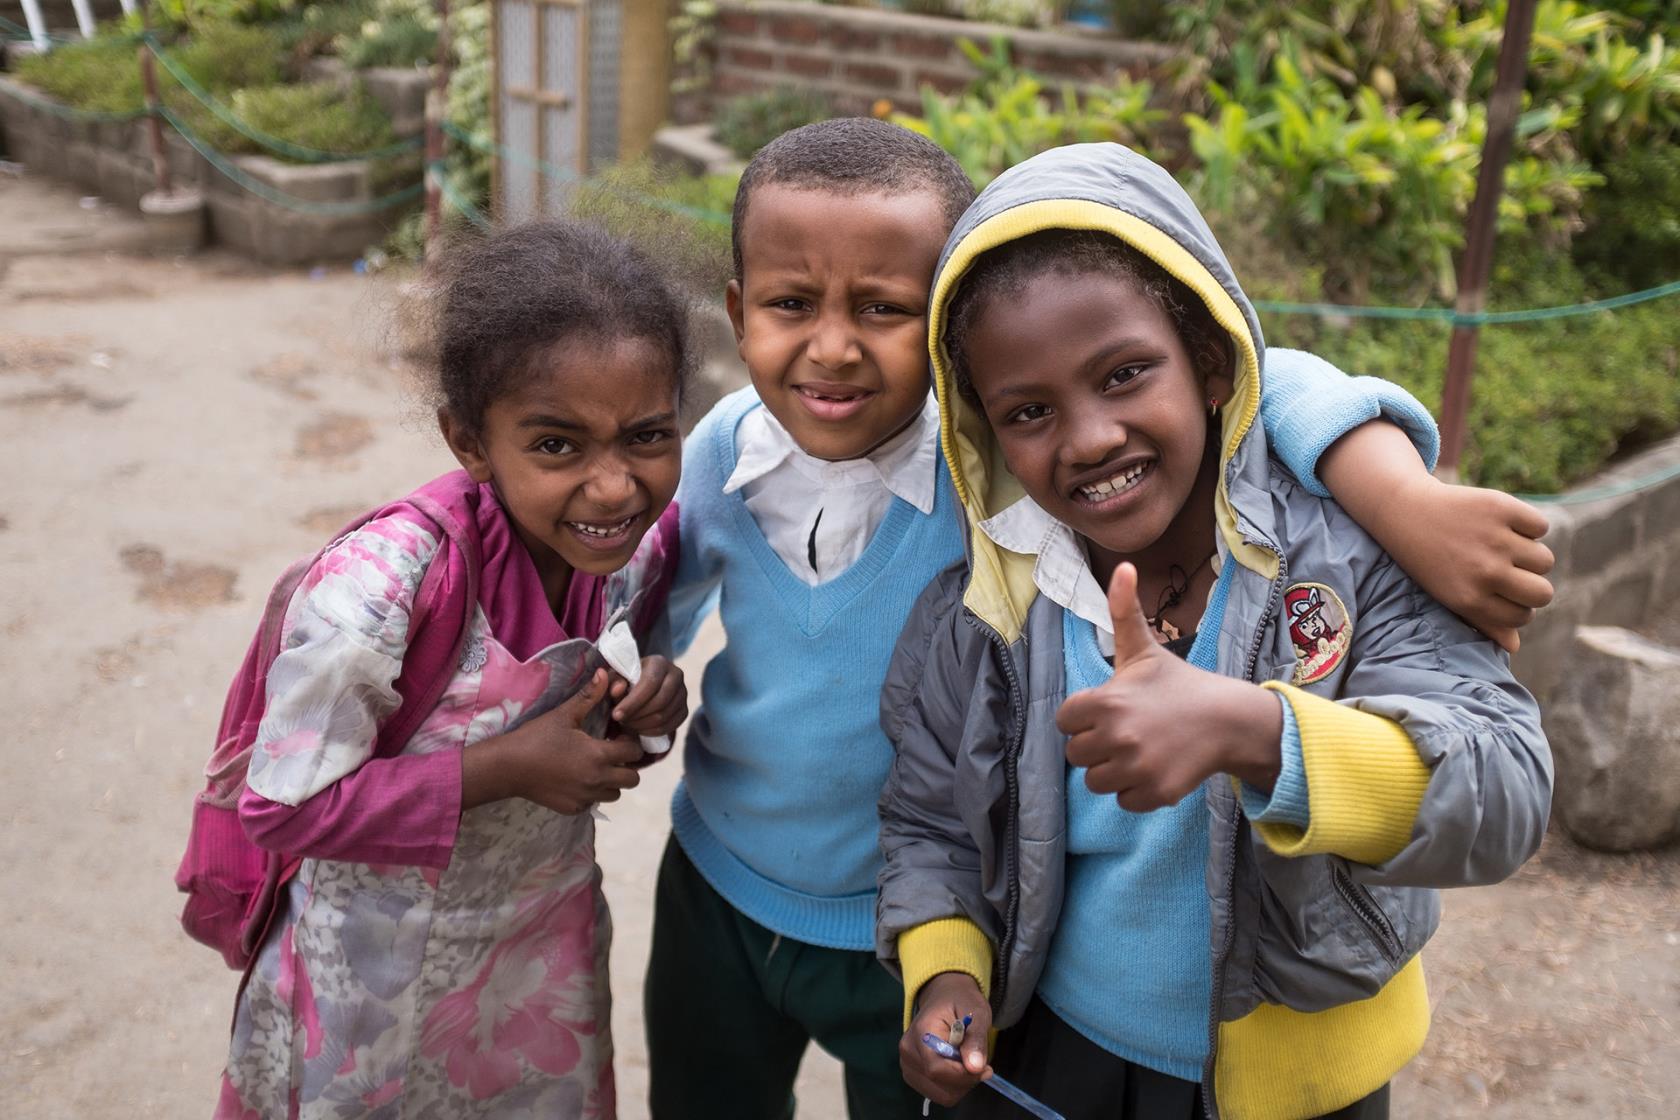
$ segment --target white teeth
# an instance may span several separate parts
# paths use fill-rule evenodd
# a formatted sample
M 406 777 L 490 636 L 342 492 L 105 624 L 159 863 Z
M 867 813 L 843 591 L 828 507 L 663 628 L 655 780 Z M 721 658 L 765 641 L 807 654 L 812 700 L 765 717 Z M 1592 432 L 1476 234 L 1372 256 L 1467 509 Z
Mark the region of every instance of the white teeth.
M 1149 464 L 1146 462 L 1138 464 L 1099 482 L 1080 487 L 1080 493 L 1089 500 L 1101 500 L 1130 489 L 1147 471 Z
M 634 520 L 633 516 L 617 524 L 603 527 L 587 523 L 577 522 L 568 522 L 570 526 L 582 533 L 588 535 L 606 538 L 616 536 L 625 531 Z

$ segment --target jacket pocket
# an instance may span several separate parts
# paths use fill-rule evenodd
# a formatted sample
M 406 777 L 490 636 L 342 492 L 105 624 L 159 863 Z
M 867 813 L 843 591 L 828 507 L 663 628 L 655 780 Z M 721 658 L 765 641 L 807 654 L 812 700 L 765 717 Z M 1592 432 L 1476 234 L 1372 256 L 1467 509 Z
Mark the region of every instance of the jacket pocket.
M 1378 947 L 1389 962 L 1396 965 L 1400 963 L 1404 950 L 1392 924 L 1381 907 L 1366 888 L 1354 881 L 1343 864 L 1336 860 L 1331 867 L 1331 882 L 1339 897 L 1369 931 Z

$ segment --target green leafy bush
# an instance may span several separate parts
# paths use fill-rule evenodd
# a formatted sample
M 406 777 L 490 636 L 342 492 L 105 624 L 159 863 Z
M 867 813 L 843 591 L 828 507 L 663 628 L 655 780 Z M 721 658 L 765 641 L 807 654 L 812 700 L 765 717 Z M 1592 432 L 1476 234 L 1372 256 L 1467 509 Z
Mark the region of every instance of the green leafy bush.
M 291 18 L 276 24 L 274 29 L 294 58 L 307 58 L 326 53 L 343 37 L 359 34 L 363 26 L 377 14 L 374 0 L 336 0 L 331 2 L 309 4 Z
M 1551 493 L 1589 476 L 1616 455 L 1680 428 L 1680 337 L 1673 328 L 1674 306 L 1658 301 L 1609 312 L 1533 323 L 1483 327 L 1480 333 L 1463 471 L 1470 481 L 1520 492 Z M 1281 315 L 1265 319 L 1268 345 L 1309 348 L 1351 373 L 1375 375 L 1404 385 L 1433 409 L 1440 401 L 1450 329 L 1446 324 L 1349 320 L 1342 323 Z M 1561 305 L 1593 298 L 1585 277 L 1535 238 L 1501 238 L 1491 293 L 1493 310 Z M 1266 287 L 1243 277 L 1250 290 Z
M 171 52 L 173 57 L 193 78 L 213 92 L 223 95 L 239 89 L 273 85 L 286 77 L 282 65 L 287 56 L 284 40 L 273 28 L 223 23 L 204 25 L 195 29 L 190 38 L 174 47 Z
M 348 95 L 332 81 L 239 90 L 230 95 L 229 105 L 234 115 L 257 131 L 309 148 L 339 154 L 355 154 L 391 145 L 396 139 L 386 112 L 357 86 Z M 265 153 L 264 148 L 193 101 L 185 110 L 190 127 L 216 150 L 233 153 Z
M 1606 184 L 1588 195 L 1585 211 L 1586 231 L 1574 239 L 1575 259 L 1608 290 L 1646 288 L 1680 278 L 1680 147 L 1671 145 L 1634 149 L 1603 165 Z
M 817 91 L 784 87 L 768 92 L 745 95 L 730 99 L 713 118 L 717 139 L 742 159 L 750 159 L 756 152 L 785 131 L 830 118 L 833 114 L 827 99 Z
M 437 33 L 434 19 L 425 11 L 399 11 L 365 22 L 355 33 L 342 36 L 338 43 L 338 55 L 350 67 L 358 69 L 372 67 L 409 67 L 430 64 L 436 51 Z
M 1445 118 L 1430 116 L 1421 104 L 1392 110 L 1377 91 L 1365 86 L 1349 97 L 1329 80 L 1308 78 L 1287 54 L 1273 60 L 1274 81 L 1247 94 L 1250 105 L 1214 86 L 1210 90 L 1220 109 L 1212 120 L 1192 113 L 1185 116 L 1196 165 L 1187 176 L 1188 186 L 1204 205 L 1221 212 L 1259 204 L 1269 216 L 1272 237 L 1325 264 L 1325 295 L 1363 302 L 1375 288 L 1415 299 L 1454 291 L 1454 252 L 1462 244 L 1464 219 L 1473 197 L 1486 123 L 1485 106 L 1456 105 Z M 1501 223 L 1509 229 L 1575 212 L 1583 190 L 1600 180 L 1580 161 L 1520 156 L 1513 161 L 1502 202 Z M 1570 123 L 1560 111 L 1525 113 L 1519 135 L 1553 132 Z
M 1036 77 L 1012 65 L 1005 41 L 995 41 L 988 52 L 963 39 L 958 45 L 981 73 L 974 84 L 959 95 L 949 97 L 924 86 L 922 116 L 895 114 L 892 120 L 933 140 L 956 158 L 978 186 L 983 186 L 1007 167 L 1038 153 L 1063 144 L 1093 141 L 1117 141 L 1144 151 L 1152 128 L 1167 115 L 1149 106 L 1153 87 L 1146 81 L 1134 81 L 1123 75 L 1110 88 L 1082 91 L 1064 84 L 1057 99 L 1047 98 L 1045 85 Z
M 136 112 L 145 107 L 135 44 L 124 37 L 107 37 L 62 45 L 48 53 L 23 57 L 15 66 L 18 79 L 75 108 L 92 112 L 117 113 Z
M 738 179 L 734 176 L 697 177 L 664 173 L 646 161 L 616 166 L 581 186 L 573 200 L 572 215 L 591 221 L 643 247 L 697 294 L 714 299 L 733 276 L 728 219 Z

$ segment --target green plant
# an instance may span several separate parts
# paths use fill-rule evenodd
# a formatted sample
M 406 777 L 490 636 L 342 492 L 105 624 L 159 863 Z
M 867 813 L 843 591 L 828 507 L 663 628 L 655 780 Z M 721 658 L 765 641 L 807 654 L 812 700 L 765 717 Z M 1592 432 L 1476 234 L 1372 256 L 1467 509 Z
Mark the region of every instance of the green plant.
M 1480 334 L 1463 470 L 1468 481 L 1520 492 L 1551 493 L 1582 480 L 1621 453 L 1680 429 L 1680 341 L 1672 327 L 1673 307 L 1655 302 L 1576 318 L 1484 327 Z M 1353 320 L 1339 323 L 1302 317 L 1267 318 L 1267 343 L 1311 349 L 1350 373 L 1381 376 L 1405 386 L 1432 408 L 1439 405 L 1450 330 L 1442 323 Z M 1557 305 L 1592 298 L 1588 279 L 1531 235 L 1501 237 L 1490 294 L 1492 309 Z
M 1605 185 L 1588 194 L 1584 212 L 1586 229 L 1573 243 L 1575 259 L 1608 290 L 1651 287 L 1679 278 L 1680 270 L 1680 147 L 1668 146 L 1634 149 L 1604 164 Z
M 574 196 L 572 214 L 578 218 L 591 221 L 645 248 L 697 295 L 715 298 L 733 276 L 728 217 L 738 180 L 734 175 L 698 177 L 664 173 L 645 160 L 613 167 L 581 185 Z
M 174 58 L 196 80 L 214 93 L 223 94 L 239 89 L 273 85 L 285 77 L 281 63 L 287 54 L 284 41 L 273 28 L 228 23 L 208 23 L 194 29 L 190 38 L 173 49 Z
M 1006 168 L 1037 153 L 1062 144 L 1091 141 L 1118 141 L 1143 151 L 1152 128 L 1167 115 L 1150 107 L 1152 85 L 1122 75 L 1111 88 L 1081 91 L 1064 84 L 1054 100 L 1048 98 L 1042 81 L 1012 65 L 1007 44 L 999 39 L 987 51 L 964 39 L 958 45 L 979 71 L 975 84 L 957 96 L 942 95 L 927 87 L 922 88 L 923 115 L 895 114 L 892 120 L 931 139 L 955 156 L 977 185 L 982 186 Z
M 672 37 L 672 52 L 677 74 L 670 85 L 674 93 L 687 93 L 709 88 L 711 82 L 717 17 L 717 0 L 682 0 L 676 13 L 667 23 Z
M 1211 86 L 1218 112 L 1212 119 L 1191 113 L 1184 117 L 1196 163 L 1186 183 L 1203 204 L 1221 213 L 1258 205 L 1268 214 L 1272 236 L 1324 265 L 1325 295 L 1363 301 L 1374 286 L 1415 298 L 1453 291 L 1453 252 L 1462 244 L 1464 218 L 1473 196 L 1486 122 L 1485 107 L 1454 105 L 1445 119 L 1429 116 L 1420 104 L 1392 110 L 1377 91 L 1365 86 L 1350 97 L 1325 78 L 1309 79 L 1287 54 L 1274 58 L 1272 83 L 1243 93 L 1252 105 Z M 1501 223 L 1512 229 L 1534 220 L 1562 225 L 1598 177 L 1577 161 L 1523 156 L 1512 161 L 1502 202 Z M 1528 138 L 1568 126 L 1568 116 L 1555 108 L 1524 114 L 1518 133 Z
M 435 54 L 437 38 L 437 21 L 430 4 L 411 0 L 379 0 L 369 18 L 352 31 L 342 34 L 335 44 L 339 55 L 347 65 L 357 69 L 372 67 L 406 67 L 429 63 Z
M 228 101 L 233 114 L 255 130 L 303 146 L 334 153 L 353 154 L 387 146 L 396 140 L 385 111 L 357 86 L 347 94 L 333 81 L 292 85 L 278 85 L 234 91 Z M 214 149 L 232 153 L 263 153 L 266 149 L 193 102 L 175 110 L 187 116 L 189 125 Z
M 714 117 L 715 132 L 719 141 L 742 159 L 749 159 L 760 149 L 785 131 L 830 118 L 833 114 L 826 97 L 816 91 L 783 87 L 771 91 L 740 96 L 728 101 Z
M 92 112 L 117 113 L 136 112 L 143 108 L 144 102 L 135 44 L 124 37 L 101 37 L 92 40 L 62 45 L 45 54 L 24 56 L 16 64 L 16 76 L 22 81 L 75 108 Z

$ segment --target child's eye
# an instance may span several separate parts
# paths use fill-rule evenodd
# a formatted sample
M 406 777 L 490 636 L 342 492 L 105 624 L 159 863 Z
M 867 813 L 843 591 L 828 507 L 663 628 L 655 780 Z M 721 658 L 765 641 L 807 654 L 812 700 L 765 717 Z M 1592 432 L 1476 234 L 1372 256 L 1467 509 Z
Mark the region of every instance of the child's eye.
M 661 443 L 672 438 L 674 433 L 669 429 L 651 429 L 633 433 L 630 438 L 631 444 L 645 446 Z
M 1016 409 L 1006 418 L 1006 422 L 1013 423 L 1022 423 L 1035 421 L 1043 418 L 1049 414 L 1049 407 L 1039 404 L 1029 404 Z
M 905 309 L 897 306 L 883 303 L 876 303 L 867 305 L 861 309 L 864 315 L 910 315 L 911 313 Z
M 804 300 L 791 297 L 769 301 L 768 306 L 773 309 L 782 311 L 795 312 L 807 310 L 808 306 Z
M 570 441 L 557 437 L 550 436 L 537 442 L 533 449 L 542 454 L 555 456 L 573 453 L 575 449 Z
M 1106 387 L 1114 387 L 1127 384 L 1143 374 L 1147 368 L 1144 364 L 1122 366 L 1110 373 Z

